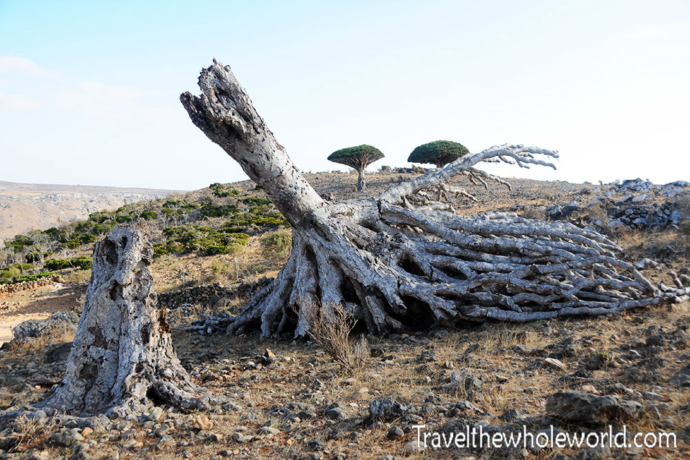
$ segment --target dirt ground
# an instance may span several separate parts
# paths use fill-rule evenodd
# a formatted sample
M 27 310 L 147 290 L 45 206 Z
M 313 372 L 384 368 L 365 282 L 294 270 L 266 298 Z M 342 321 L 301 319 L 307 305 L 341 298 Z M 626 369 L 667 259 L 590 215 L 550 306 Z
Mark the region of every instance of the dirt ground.
M 13 336 L 12 328 L 24 321 L 32 319 L 45 319 L 53 313 L 60 311 L 68 311 L 76 309 L 79 305 L 78 297 L 83 296 L 86 286 L 55 284 L 31 291 L 22 291 L 11 296 L 0 296 L 0 345 L 11 340 Z

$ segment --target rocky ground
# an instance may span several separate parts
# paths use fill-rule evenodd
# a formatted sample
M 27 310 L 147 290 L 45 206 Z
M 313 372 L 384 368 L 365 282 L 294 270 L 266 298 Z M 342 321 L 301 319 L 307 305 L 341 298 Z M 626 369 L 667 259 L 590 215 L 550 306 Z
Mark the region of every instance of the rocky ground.
M 211 413 L 183 413 L 162 405 L 143 415 L 126 420 L 36 412 L 32 418 L 4 417 L 0 435 L 0 458 L 151 458 L 307 458 L 322 459 L 462 458 L 579 459 L 610 458 L 690 458 L 690 327 L 689 303 L 629 311 L 621 316 L 544 321 L 527 324 L 467 324 L 452 330 L 425 330 L 368 338 L 368 355 L 362 365 L 351 370 L 343 369 L 317 346 L 305 341 L 288 339 L 261 341 L 253 334 L 236 337 L 190 330 L 192 322 L 221 308 L 236 309 L 243 301 L 241 297 L 207 306 L 181 306 L 169 311 L 177 351 L 183 364 L 200 384 L 229 401 Z M 465 183 L 478 202 L 457 204 L 459 212 L 510 211 L 536 218 L 566 219 L 607 232 L 625 249 L 622 257 L 636 261 L 647 258 L 643 274 L 656 283 L 672 284 L 688 275 L 688 243 L 674 222 L 674 211 L 682 219 L 687 188 L 680 185 L 669 188 L 641 185 L 645 182 L 602 185 L 516 180 L 512 191 L 496 186 L 488 190 Z M 550 430 L 577 433 L 608 430 L 609 423 L 618 431 L 625 423 L 627 432 L 674 432 L 677 439 L 676 448 L 568 448 L 452 449 L 417 448 L 415 425 L 426 425 L 425 431 L 460 432 L 469 426 L 493 433 Z M 71 318 L 63 318 L 52 332 L 6 344 L 0 352 L 0 410 L 6 415 L 45 398 L 63 374 L 72 334 Z M 266 259 L 253 249 L 258 237 L 252 237 L 237 271 L 217 271 L 219 257 L 167 256 L 156 261 L 153 267 L 159 292 L 215 281 L 230 285 L 275 274 L 285 259 Z M 84 284 L 70 284 L 44 292 L 23 292 L 2 300 L 13 313 L 40 303 L 47 311 L 79 310 Z M 307 175 L 320 193 L 339 199 L 356 197 L 354 176 L 346 174 Z M 376 193 L 410 174 L 370 175 L 369 193 Z M 647 205 L 658 218 L 624 222 L 620 214 Z

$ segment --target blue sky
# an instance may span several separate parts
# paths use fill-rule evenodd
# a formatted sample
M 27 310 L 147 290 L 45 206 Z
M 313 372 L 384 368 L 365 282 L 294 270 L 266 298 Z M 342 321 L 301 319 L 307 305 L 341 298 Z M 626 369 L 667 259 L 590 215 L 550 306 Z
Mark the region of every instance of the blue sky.
M 193 189 L 246 178 L 238 165 L 191 124 L 178 99 L 183 91 L 198 93 L 197 74 L 215 58 L 231 67 L 275 135 L 303 171 L 346 169 L 325 160 L 329 153 L 349 145 L 371 144 L 383 151 L 387 158 L 372 166 L 406 166 L 407 157 L 415 146 L 437 139 L 456 140 L 474 151 L 509 141 L 560 150 L 559 170 L 506 167 L 490 169 L 504 176 L 591 182 L 641 177 L 660 182 L 690 179 L 687 140 L 690 123 L 690 1 L 351 1 L 343 2 L 291 1 L 238 2 L 182 1 L 0 1 L 0 181 L 127 186 L 178 189 Z

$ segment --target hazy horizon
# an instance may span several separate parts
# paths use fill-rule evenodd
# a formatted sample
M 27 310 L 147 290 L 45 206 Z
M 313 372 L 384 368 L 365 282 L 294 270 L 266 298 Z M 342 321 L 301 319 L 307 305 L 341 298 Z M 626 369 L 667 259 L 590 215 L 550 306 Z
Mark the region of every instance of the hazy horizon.
M 690 178 L 678 160 L 687 153 L 685 134 L 690 123 L 690 3 L 679 1 L 632 1 L 508 2 L 400 1 L 329 3 L 303 1 L 254 3 L 238 2 L 63 2 L 0 0 L 0 180 L 23 183 L 190 190 L 247 179 L 239 166 L 192 124 L 178 99 L 181 92 L 199 93 L 196 81 L 200 70 L 216 59 L 230 66 L 253 100 L 257 110 L 301 171 L 314 172 L 348 169 L 325 160 L 331 152 L 350 145 L 372 144 L 387 156 L 371 166 L 409 167 L 406 158 L 417 145 L 440 139 L 459 141 L 475 152 L 507 141 L 560 150 L 559 169 L 486 166 L 487 170 L 503 176 L 591 183 L 640 178 L 661 184 Z

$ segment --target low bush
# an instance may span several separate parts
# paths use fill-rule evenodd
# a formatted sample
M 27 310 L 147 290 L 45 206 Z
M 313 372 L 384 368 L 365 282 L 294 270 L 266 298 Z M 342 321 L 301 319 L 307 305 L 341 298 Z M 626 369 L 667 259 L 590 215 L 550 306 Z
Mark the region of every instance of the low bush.
M 30 263 L 39 262 L 41 259 L 41 254 L 38 252 L 32 252 L 28 253 L 25 255 L 25 259 Z
M 287 257 L 290 253 L 292 245 L 292 234 L 288 231 L 277 231 L 279 232 L 274 232 L 263 235 L 260 239 L 260 244 L 264 257 L 274 258 L 282 258 Z
M 163 235 L 167 238 L 164 243 L 154 244 L 154 257 L 158 257 L 170 253 L 188 253 L 197 252 L 200 256 L 205 256 L 223 254 L 235 255 L 242 252 L 248 240 L 249 236 L 245 233 L 231 232 L 225 230 L 217 231 L 209 227 L 193 225 L 186 225 L 177 227 L 169 227 L 163 230 Z
M 18 235 L 12 240 L 5 242 L 5 247 L 12 250 L 16 253 L 19 253 L 23 251 L 25 247 L 29 247 L 35 244 L 33 240 L 27 236 L 23 235 Z
M 43 278 L 50 277 L 57 274 L 52 272 L 44 272 L 32 275 L 22 275 L 20 270 L 16 267 L 9 267 L 0 271 L 0 284 L 14 284 L 27 281 L 34 281 Z
M 70 268 L 78 268 L 81 270 L 86 270 L 91 269 L 92 265 L 92 259 L 85 256 L 69 259 L 49 259 L 45 262 L 44 267 L 50 270 L 60 270 Z
M 248 197 L 239 200 L 240 202 L 245 203 L 251 206 L 262 206 L 271 204 L 273 203 L 269 200 L 271 199 L 265 198 Z
M 229 187 L 225 187 L 218 183 L 212 183 L 209 188 L 213 191 L 213 195 L 220 198 L 231 196 L 236 196 L 240 194 L 236 189 Z
M 214 205 L 210 203 L 207 203 L 200 207 L 199 214 L 200 216 L 210 218 L 224 217 L 233 215 L 238 213 L 239 209 L 234 205 Z

